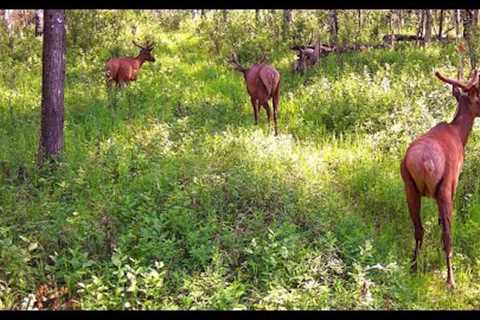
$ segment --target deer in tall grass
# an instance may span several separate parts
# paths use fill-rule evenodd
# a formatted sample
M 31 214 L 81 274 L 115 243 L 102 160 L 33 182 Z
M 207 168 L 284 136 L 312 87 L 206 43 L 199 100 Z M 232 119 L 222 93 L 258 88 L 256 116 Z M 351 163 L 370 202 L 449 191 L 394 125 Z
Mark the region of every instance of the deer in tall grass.
M 267 114 L 269 127 L 270 126 L 272 115 L 268 101 L 272 98 L 273 110 L 273 116 L 275 136 L 278 136 L 277 126 L 280 92 L 280 73 L 273 67 L 263 63 L 266 60 L 264 55 L 259 63 L 255 64 L 248 68 L 243 67 L 238 61 L 236 54 L 232 53 L 228 61 L 232 65 L 234 69 L 242 73 L 244 76 L 248 93 L 250 95 L 251 103 L 253 108 L 255 124 L 258 125 L 258 113 L 261 106 L 265 108 Z
M 131 81 L 136 81 L 138 73 L 145 61 L 154 62 L 156 61 L 152 54 L 152 51 L 154 47 L 154 43 L 149 41 L 143 46 L 138 44 L 134 41 L 132 41 L 134 45 L 141 49 L 139 53 L 136 57 L 126 57 L 112 58 L 105 64 L 105 74 L 107 81 L 107 86 L 109 89 L 114 81 L 116 86 L 127 85 Z
M 457 102 L 456 114 L 450 123 L 442 122 L 414 140 L 407 149 L 405 156 L 401 163 L 401 175 L 404 182 L 406 197 L 410 216 L 414 226 L 415 244 L 412 262 L 412 270 L 417 271 L 417 255 L 422 245 L 424 230 L 422 226 L 420 214 L 422 197 L 427 197 L 435 199 L 439 210 L 439 222 L 441 226 L 443 247 L 446 257 L 447 271 L 447 284 L 450 289 L 454 288 L 455 284 L 452 266 L 452 242 L 451 229 L 454 197 L 459 177 L 463 166 L 465 147 L 476 117 L 480 116 L 479 75 L 477 70 L 473 70 L 467 83 L 461 80 L 449 79 L 438 72 L 434 73 L 440 80 L 452 86 L 452 93 Z

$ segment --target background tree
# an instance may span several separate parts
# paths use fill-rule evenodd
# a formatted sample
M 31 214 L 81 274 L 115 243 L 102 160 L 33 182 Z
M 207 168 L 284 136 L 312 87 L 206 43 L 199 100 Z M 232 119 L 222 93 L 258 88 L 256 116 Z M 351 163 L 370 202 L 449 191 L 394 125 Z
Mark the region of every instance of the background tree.
M 65 19 L 64 10 L 45 10 L 44 15 L 45 26 L 44 31 L 43 54 L 42 79 L 41 127 L 40 139 L 38 155 L 38 164 L 42 165 L 46 159 L 57 156 L 62 152 L 64 145 L 64 89 L 65 67 Z
M 288 37 L 290 30 L 290 26 L 292 19 L 292 10 L 290 9 L 288 9 L 283 11 L 283 27 L 282 34 L 283 40 L 286 40 Z
M 35 36 L 41 36 L 43 33 L 43 10 L 35 10 Z
M 337 10 L 330 10 L 329 13 L 329 22 L 330 40 L 329 38 L 330 45 L 337 45 L 338 35 L 338 27 Z

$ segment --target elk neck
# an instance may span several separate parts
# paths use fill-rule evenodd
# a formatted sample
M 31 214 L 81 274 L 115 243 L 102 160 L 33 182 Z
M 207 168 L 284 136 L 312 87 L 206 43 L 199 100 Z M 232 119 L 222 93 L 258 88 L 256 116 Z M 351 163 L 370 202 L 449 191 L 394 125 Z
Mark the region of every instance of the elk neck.
M 455 127 L 456 127 L 459 133 L 463 146 L 465 146 L 467 142 L 473 126 L 474 122 L 475 116 L 468 106 L 459 102 L 459 104 L 456 115 L 450 124 Z
M 135 56 L 135 60 L 138 61 L 139 65 L 140 68 L 146 60 L 145 59 L 140 53 L 136 58 Z

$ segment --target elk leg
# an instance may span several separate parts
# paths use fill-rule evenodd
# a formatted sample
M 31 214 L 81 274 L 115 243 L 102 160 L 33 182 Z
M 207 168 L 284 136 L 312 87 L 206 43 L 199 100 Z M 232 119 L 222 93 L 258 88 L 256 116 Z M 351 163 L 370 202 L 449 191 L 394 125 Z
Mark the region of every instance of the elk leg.
M 450 289 L 454 289 L 455 284 L 452 266 L 452 249 L 451 226 L 451 222 L 453 207 L 452 199 L 450 199 L 450 193 L 445 192 L 441 192 L 442 195 L 439 196 L 437 200 L 438 209 L 439 209 L 440 220 L 442 227 L 442 234 L 443 248 L 445 252 L 446 257 L 447 269 L 447 284 Z
M 417 256 L 421 247 L 423 242 L 424 230 L 421 221 L 420 211 L 421 209 L 421 196 L 416 187 L 415 183 L 410 175 L 406 170 L 402 168 L 402 177 L 405 183 L 405 190 L 408 206 L 409 213 L 414 226 L 414 230 L 415 238 L 416 242 L 411 265 L 411 270 L 415 272 L 417 271 Z
M 277 127 L 278 107 L 279 101 L 279 88 L 277 87 L 275 94 L 274 93 L 272 101 L 273 107 L 273 113 L 274 111 L 273 117 L 274 115 L 275 136 L 279 135 L 278 134 Z
M 253 109 L 255 125 L 258 125 L 258 100 L 257 100 L 253 98 L 251 98 L 251 101 Z
M 412 271 L 417 272 L 417 256 L 422 245 L 423 241 L 424 230 L 421 221 L 420 211 L 421 209 L 421 197 L 417 190 L 407 186 L 406 188 L 406 192 L 408 207 L 411 219 L 413 223 L 414 227 L 415 240 L 416 242 L 411 265 Z
M 264 105 L 263 103 L 263 105 L 266 110 L 268 121 L 268 125 L 270 131 L 271 117 L 271 110 L 269 105 L 267 101 Z

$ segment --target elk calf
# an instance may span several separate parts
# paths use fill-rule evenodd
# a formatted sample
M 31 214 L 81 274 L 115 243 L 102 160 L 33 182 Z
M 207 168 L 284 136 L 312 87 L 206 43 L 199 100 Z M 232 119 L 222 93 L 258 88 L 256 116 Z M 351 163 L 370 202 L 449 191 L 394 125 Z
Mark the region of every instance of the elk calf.
M 480 78 L 476 69 L 471 74 L 468 84 L 462 81 L 447 78 L 436 71 L 435 75 L 442 81 L 452 85 L 452 92 L 457 101 L 457 109 L 454 119 L 449 123 L 441 122 L 411 143 L 401 164 L 401 175 L 404 182 L 410 216 L 413 222 L 416 243 L 412 261 L 412 269 L 417 270 L 417 255 L 422 245 L 424 230 L 422 226 L 420 215 L 421 203 L 421 197 L 430 197 L 436 200 L 439 212 L 439 223 L 442 228 L 442 234 L 443 248 L 446 254 L 447 274 L 447 283 L 450 288 L 454 288 L 455 284 L 452 267 L 452 245 L 451 230 L 453 202 L 459 176 L 463 166 L 464 154 L 464 149 L 476 117 L 480 116 L 480 103 L 478 83 Z
M 269 126 L 271 122 L 271 111 L 267 100 L 272 99 L 273 105 L 273 115 L 275 135 L 276 137 L 278 135 L 277 128 L 277 121 L 279 104 L 280 86 L 280 74 L 275 68 L 269 65 L 262 63 L 255 64 L 249 68 L 244 68 L 238 61 L 236 54 L 232 53 L 231 57 L 228 62 L 232 64 L 233 68 L 243 74 L 246 82 L 247 90 L 250 96 L 254 114 L 255 124 L 258 124 L 258 114 L 260 106 L 262 106 L 266 109 Z M 266 59 L 263 57 L 261 63 Z
M 105 66 L 105 73 L 107 81 L 107 85 L 109 88 L 114 81 L 117 86 L 123 85 L 127 85 L 131 81 L 136 81 L 139 70 L 142 66 L 145 61 L 155 62 L 155 58 L 152 56 L 151 52 L 154 47 L 154 43 L 147 42 L 144 47 L 133 41 L 134 45 L 140 48 L 140 53 L 135 57 L 127 57 L 113 58 L 108 61 Z

